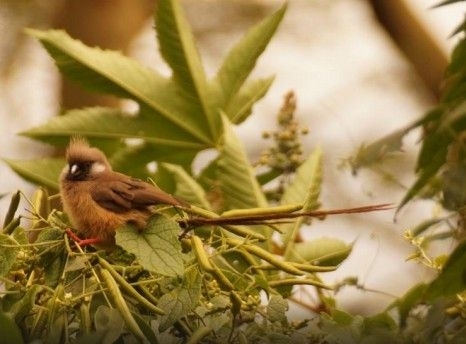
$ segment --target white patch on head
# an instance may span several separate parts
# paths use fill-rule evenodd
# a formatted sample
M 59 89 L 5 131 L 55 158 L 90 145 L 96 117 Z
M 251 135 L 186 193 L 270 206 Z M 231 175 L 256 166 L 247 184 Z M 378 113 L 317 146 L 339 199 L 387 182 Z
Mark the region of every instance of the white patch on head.
M 91 169 L 90 174 L 98 174 L 104 172 L 107 168 L 105 164 L 99 162 L 95 162 L 94 164 L 93 162 Z

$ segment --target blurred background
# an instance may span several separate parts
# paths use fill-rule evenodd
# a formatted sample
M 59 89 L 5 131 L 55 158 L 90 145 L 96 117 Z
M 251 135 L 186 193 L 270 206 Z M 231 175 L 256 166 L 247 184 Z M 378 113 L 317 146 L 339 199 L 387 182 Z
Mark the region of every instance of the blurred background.
M 398 203 L 414 179 L 413 171 L 421 133 L 412 131 L 403 141 L 403 151 L 377 167 L 362 170 L 354 177 L 347 163 L 349 157 L 354 156 L 361 143 L 368 143 L 407 125 L 424 114 L 435 103 L 441 88 L 441 78 L 455 40 L 448 37 L 463 18 L 466 6 L 462 3 L 436 9 L 430 8 L 438 1 L 424 0 L 291 0 L 285 18 L 276 35 L 260 60 L 254 74 L 263 77 L 274 74 L 276 79 L 268 94 L 255 108 L 250 118 L 238 128 L 238 133 L 244 142 L 253 161 L 257 160 L 265 144 L 261 132 L 274 129 L 276 114 L 282 103 L 284 94 L 293 89 L 297 97 L 297 120 L 311 130 L 303 142 L 307 153 L 319 145 L 323 148 L 325 165 L 322 203 L 324 208 L 338 208 L 380 203 Z M 156 0 L 0 0 L 0 158 L 27 159 L 51 154 L 51 148 L 17 135 L 21 131 L 44 122 L 64 109 L 100 104 L 119 106 L 118 99 L 92 95 L 61 79 L 51 59 L 37 42 L 24 35 L 23 28 L 61 28 L 89 45 L 122 51 L 154 69 L 168 73 L 168 69 L 158 53 L 153 28 L 152 12 Z M 394 221 L 394 210 L 382 213 L 334 217 L 313 223 L 304 233 L 307 238 L 334 237 L 354 243 L 353 253 L 335 273 L 325 275 L 326 283 L 337 283 L 347 276 L 356 277 L 360 286 L 378 292 L 346 287 L 337 294 L 339 306 L 355 313 L 371 314 L 381 310 L 416 282 L 431 278 L 431 273 L 416 263 L 404 261 L 413 250 L 403 236 L 403 232 L 440 210 L 433 204 L 414 202 L 405 207 Z M 216 0 L 184 0 L 183 4 L 197 40 L 205 68 L 211 76 L 231 45 L 251 26 L 278 8 L 284 1 Z M 19 188 L 29 194 L 35 188 L 23 181 L 4 164 L 0 163 L 0 220 L 9 202 L 9 195 Z M 306 310 L 294 307 L 293 316 L 306 318 Z M 197 162 L 202 164 L 202 153 Z

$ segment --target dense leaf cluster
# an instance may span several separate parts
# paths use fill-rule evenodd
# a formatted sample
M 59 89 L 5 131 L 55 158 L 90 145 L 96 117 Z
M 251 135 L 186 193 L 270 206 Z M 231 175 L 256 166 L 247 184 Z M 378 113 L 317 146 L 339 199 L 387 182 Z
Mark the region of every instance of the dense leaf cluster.
M 62 31 L 29 30 L 46 48 L 63 74 L 91 91 L 109 94 L 134 101 L 138 107 L 134 114 L 113 108 L 72 109 L 42 125 L 21 134 L 63 148 L 74 134 L 85 136 L 108 155 L 115 170 L 154 181 L 164 189 L 184 199 L 193 206 L 188 210 L 156 209 L 144 232 L 139 233 L 130 226 L 118 229 L 116 236 L 117 247 L 112 251 L 81 247 L 67 235 L 68 219 L 51 200 L 58 187 L 58 175 L 65 162 L 57 157 L 30 161 L 6 161 L 23 178 L 42 186 L 29 201 L 30 223 L 23 225 L 25 215 L 16 215 L 21 193 L 14 194 L 0 234 L 0 331 L 5 342 L 14 343 L 37 340 L 49 342 L 102 343 L 160 342 L 165 343 L 461 343 L 466 334 L 466 307 L 464 302 L 466 247 L 462 234 L 466 164 L 463 146 L 465 125 L 466 39 L 459 40 L 446 75 L 444 94 L 438 106 L 418 121 L 369 145 L 363 145 L 350 161 L 354 171 L 379 161 L 392 152 L 400 150 L 403 136 L 412 129 L 423 125 L 425 133 L 417 165 L 418 179 L 407 193 L 400 206 L 420 195 L 428 194 L 460 218 L 459 225 L 444 232 L 425 235 L 436 226 L 452 223 L 451 217 L 429 219 L 405 234 L 417 250 L 413 257 L 440 271 L 434 281 L 417 285 L 379 314 L 369 317 L 352 315 L 337 309 L 330 286 L 323 282 L 320 274 L 337 269 L 353 248 L 339 239 L 323 238 L 303 242 L 299 233 L 306 220 L 301 217 L 282 223 L 208 225 L 209 221 L 261 214 L 288 214 L 297 211 L 307 212 L 318 208 L 322 174 L 322 152 L 318 147 L 303 159 L 290 93 L 278 117 L 279 129 L 274 134 L 276 145 L 266 151 L 268 171 L 258 176 L 234 130 L 234 125 L 246 119 L 256 102 L 264 96 L 274 77 L 252 80 L 248 77 L 276 30 L 286 11 L 286 5 L 248 31 L 226 56 L 213 79 L 207 79 L 191 31 L 177 0 L 160 0 L 154 18 L 160 53 L 172 71 L 169 78 L 118 53 L 85 46 Z M 287 318 L 287 311 L 296 291 L 305 286 L 315 293 L 315 301 L 308 304 L 309 318 L 294 323 Z M 430 241 L 452 236 L 461 240 L 452 255 L 431 259 L 426 250 Z M 192 169 L 192 160 L 204 149 L 213 149 L 217 155 L 196 174 Z M 271 196 L 266 187 L 268 182 L 280 184 Z M 348 278 L 342 284 L 358 286 L 357 281 Z M 465 22 L 455 32 L 464 34 Z M 205 220 L 194 226 L 196 216 Z
M 145 179 L 149 178 L 191 204 L 189 212 L 158 209 L 142 234 L 129 226 L 118 230 L 116 236 L 117 249 L 111 252 L 82 248 L 67 236 L 67 217 L 58 210 L 53 210 L 45 189 L 40 189 L 31 202 L 32 228 L 23 228 L 15 215 L 19 194 L 15 195 L 1 235 L 2 255 L 0 275 L 6 284 L 2 307 L 6 323 L 26 340 L 45 339 L 51 342 L 61 342 L 65 338 L 78 342 L 107 342 L 135 340 L 154 342 L 244 342 L 295 338 L 298 324 L 288 323 L 285 314 L 294 285 L 314 285 L 322 292 L 328 288 L 316 274 L 334 270 L 350 253 L 352 247 L 337 239 L 324 238 L 309 242 L 296 242 L 303 219 L 297 219 L 283 225 L 228 225 L 185 228 L 192 216 L 213 219 L 258 213 L 282 213 L 313 210 L 317 207 L 321 184 L 322 152 L 318 149 L 297 165 L 276 199 L 270 203 L 242 144 L 236 136 L 233 125 L 242 121 L 250 114 L 253 104 L 265 94 L 274 78 L 249 80 L 248 76 L 285 14 L 285 6 L 250 30 L 228 53 L 213 80 L 207 80 L 188 25 L 177 1 L 165 0 L 160 2 L 155 15 L 156 31 L 161 54 L 172 70 L 172 75 L 167 78 L 118 53 L 88 47 L 63 32 L 29 30 L 30 34 L 39 39 L 65 75 L 88 89 L 134 100 L 139 106 L 135 114 L 112 108 L 94 108 L 71 110 L 41 126 L 25 131 L 24 135 L 59 147 L 67 144 L 71 135 L 85 136 L 108 154 L 114 169 Z M 65 162 L 61 159 L 42 159 L 34 161 L 8 161 L 11 167 L 25 178 L 54 192 L 57 188 L 58 174 Z M 197 153 L 208 148 L 216 149 L 217 155 L 197 176 L 192 172 L 191 163 Z M 156 173 L 147 166 L 154 160 L 158 165 Z M 281 240 L 272 239 L 275 232 L 281 233 Z

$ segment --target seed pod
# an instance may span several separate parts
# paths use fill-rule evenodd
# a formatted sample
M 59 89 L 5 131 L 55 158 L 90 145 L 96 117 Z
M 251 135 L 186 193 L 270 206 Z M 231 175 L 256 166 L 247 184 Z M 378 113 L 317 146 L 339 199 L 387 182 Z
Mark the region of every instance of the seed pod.
M 211 274 L 224 289 L 231 290 L 235 288 L 230 281 L 222 272 L 217 266 L 212 264 L 209 258 L 204 249 L 201 239 L 194 234 L 191 238 L 191 243 L 201 269 Z
M 89 302 L 85 300 L 81 303 L 80 308 L 80 313 L 81 325 L 80 327 L 82 332 L 86 334 L 90 333 L 92 328 L 92 324 L 90 314 L 90 309 Z
M 3 233 L 9 235 L 20 225 L 20 223 L 21 218 L 19 215 L 18 217 L 11 221 L 9 223 L 5 228 L 4 226 Z
M 163 315 L 165 312 L 153 304 L 145 298 L 119 274 L 105 259 L 99 257 L 99 263 L 104 269 L 108 270 L 116 282 L 122 289 L 139 302 L 141 306 L 145 307 L 148 310 L 157 314 Z
M 234 289 L 234 286 L 230 281 L 216 265 L 213 266 L 214 270 L 211 273 L 217 281 L 220 286 L 229 291 Z
M 35 315 L 29 336 L 29 339 L 33 340 L 35 339 L 39 339 L 47 323 L 49 310 L 45 307 L 40 307 Z
M 51 211 L 49 196 L 47 190 L 43 188 L 39 188 L 34 193 L 32 202 L 33 204 L 33 208 L 37 213 L 40 217 L 44 218 L 48 217 Z M 44 221 L 39 218 L 34 218 L 31 224 L 31 228 L 38 228 L 45 225 Z
M 230 232 L 242 237 L 247 238 L 255 239 L 261 241 L 265 241 L 266 239 L 263 235 L 257 232 L 250 230 L 248 227 L 244 226 L 222 225 L 224 226 L 221 226 Z
M 319 288 L 331 290 L 333 289 L 332 287 L 328 286 L 321 282 L 317 280 L 313 279 L 307 279 L 289 278 L 291 279 L 286 279 L 271 281 L 269 282 L 269 286 L 272 287 L 286 286 L 303 285 L 312 285 Z
M 60 304 L 60 301 L 64 299 L 65 290 L 64 285 L 60 283 L 56 288 L 54 293 L 52 297 L 48 300 L 47 305 L 48 310 L 49 309 L 47 328 L 48 326 L 48 333 L 50 334 L 58 317 L 57 315 Z
M 226 238 L 227 242 L 232 245 L 244 248 L 248 252 L 266 261 L 280 269 L 293 275 L 304 275 L 304 272 L 295 267 L 291 264 L 283 261 L 279 259 L 273 254 L 263 249 L 258 246 L 245 243 L 240 240 L 231 238 Z
M 210 327 L 206 326 L 202 326 L 192 333 L 189 339 L 186 343 L 187 344 L 192 344 L 201 343 L 203 338 L 207 336 L 213 329 Z
M 99 272 L 109 291 L 113 301 L 120 314 L 123 318 L 128 329 L 130 331 L 142 342 L 146 342 L 147 341 L 142 331 L 138 325 L 136 321 L 132 315 L 127 304 L 119 290 L 118 285 L 113 278 L 111 274 L 108 270 L 101 268 Z
M 17 192 L 13 194 L 10 203 L 9 207 L 4 219 L 3 228 L 7 227 L 13 220 L 16 212 L 18 208 L 21 196 L 19 189 Z
M 204 249 L 203 244 L 201 240 L 198 236 L 194 235 L 192 236 L 191 237 L 191 243 L 195 254 L 199 264 L 202 270 L 211 273 L 215 270 L 208 257 Z
M 273 207 L 250 208 L 248 209 L 235 209 L 226 211 L 222 213 L 222 216 L 229 217 L 237 217 L 257 215 L 264 215 L 281 213 L 291 213 L 302 209 L 302 204 L 287 204 L 289 205 L 284 205 Z

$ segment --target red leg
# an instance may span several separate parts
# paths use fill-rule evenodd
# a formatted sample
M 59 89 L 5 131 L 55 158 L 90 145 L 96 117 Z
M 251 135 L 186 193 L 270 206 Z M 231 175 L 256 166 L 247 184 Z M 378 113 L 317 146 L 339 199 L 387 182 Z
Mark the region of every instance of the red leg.
M 71 229 L 68 228 L 65 230 L 68 236 L 77 244 L 82 247 L 89 245 L 97 244 L 101 243 L 101 239 L 97 238 L 92 238 L 82 239 L 77 236 Z

